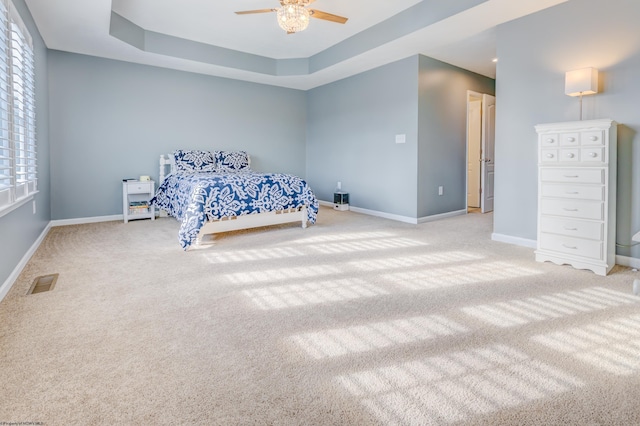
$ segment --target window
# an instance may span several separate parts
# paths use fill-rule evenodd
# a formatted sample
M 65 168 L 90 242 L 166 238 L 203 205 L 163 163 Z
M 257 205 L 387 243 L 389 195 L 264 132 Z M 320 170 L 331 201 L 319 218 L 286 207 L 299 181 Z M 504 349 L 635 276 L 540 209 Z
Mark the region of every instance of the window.
M 25 26 L 10 0 L 0 0 L 0 214 L 23 201 L 29 199 L 37 190 L 36 159 L 35 107 L 34 56 L 32 40 Z

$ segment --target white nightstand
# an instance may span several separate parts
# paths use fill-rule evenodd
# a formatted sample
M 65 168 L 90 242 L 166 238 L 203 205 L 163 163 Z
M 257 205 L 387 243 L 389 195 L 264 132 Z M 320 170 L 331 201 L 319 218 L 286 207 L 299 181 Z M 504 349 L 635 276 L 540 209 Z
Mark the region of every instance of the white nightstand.
M 123 182 L 123 216 L 125 224 L 130 220 L 137 219 L 148 219 L 155 220 L 155 206 L 149 205 L 149 201 L 154 195 L 154 191 L 155 181 L 127 181 Z

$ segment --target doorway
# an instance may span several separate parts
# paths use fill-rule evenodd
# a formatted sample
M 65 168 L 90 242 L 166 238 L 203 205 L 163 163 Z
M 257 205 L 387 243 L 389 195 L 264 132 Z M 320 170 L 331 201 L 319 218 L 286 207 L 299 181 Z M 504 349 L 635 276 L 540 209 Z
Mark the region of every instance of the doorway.
M 494 96 L 467 90 L 467 177 L 466 181 L 467 191 L 467 213 L 479 212 L 484 213 L 493 211 L 494 195 L 493 189 L 494 185 L 494 170 L 495 166 L 494 159 L 495 131 L 495 100 Z

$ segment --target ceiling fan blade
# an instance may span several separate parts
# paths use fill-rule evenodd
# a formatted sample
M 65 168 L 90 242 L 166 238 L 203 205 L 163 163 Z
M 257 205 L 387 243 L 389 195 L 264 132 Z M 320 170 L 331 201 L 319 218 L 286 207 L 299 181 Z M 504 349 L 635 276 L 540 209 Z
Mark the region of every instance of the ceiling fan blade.
M 348 18 L 328 13 L 313 9 L 309 9 L 309 11 L 311 15 L 311 17 L 319 19 L 327 20 L 332 22 L 339 23 L 343 24 L 347 22 Z
M 234 12 L 239 15 L 247 14 L 266 13 L 270 12 L 274 12 L 277 10 L 275 9 L 262 9 L 258 10 L 255 10 L 239 11 Z

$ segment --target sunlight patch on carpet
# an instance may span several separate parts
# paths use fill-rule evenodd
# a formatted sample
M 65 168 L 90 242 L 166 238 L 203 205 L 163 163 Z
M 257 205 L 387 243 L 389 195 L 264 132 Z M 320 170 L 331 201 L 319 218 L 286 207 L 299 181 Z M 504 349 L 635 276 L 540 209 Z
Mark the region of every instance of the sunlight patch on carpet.
M 216 264 L 238 262 L 246 262 L 266 260 L 283 259 L 291 258 L 304 255 L 305 254 L 296 249 L 288 247 L 272 247 L 263 249 L 232 250 L 228 250 L 224 252 L 206 253 L 204 257 L 211 263 Z
M 411 271 L 405 271 L 382 275 L 382 278 L 392 283 L 411 290 L 419 290 L 443 288 L 461 285 L 465 285 L 531 276 L 541 274 L 539 270 L 521 267 L 507 262 L 497 261 L 498 262 L 475 263 L 464 265 L 459 265 L 443 268 L 427 268 Z
M 334 243 L 326 243 L 309 246 L 309 249 L 316 251 L 322 254 L 333 254 L 346 253 L 361 252 L 377 250 L 386 250 L 427 246 L 427 244 L 422 242 L 406 238 L 399 238 L 394 238 L 369 240 L 353 241 Z
M 572 328 L 566 330 L 543 334 L 531 337 L 533 341 L 562 353 L 573 355 L 576 359 L 607 372 L 617 375 L 631 375 L 640 371 L 640 314 L 629 317 L 625 317 L 580 327 Z
M 367 324 L 344 328 L 325 330 L 317 332 L 305 333 L 293 336 L 289 339 L 297 346 L 301 348 L 311 357 L 317 359 L 335 357 L 391 347 L 432 339 L 437 337 L 446 336 L 468 332 L 469 329 L 440 315 L 422 316 Z
M 459 251 L 451 251 L 447 252 L 437 252 L 413 256 L 393 257 L 387 257 L 376 259 L 351 262 L 348 264 L 360 270 L 370 271 L 381 270 L 402 269 L 429 265 L 470 261 L 483 259 L 485 256 L 467 252 Z
M 349 241 L 360 240 L 365 240 L 397 237 L 397 234 L 389 232 L 344 232 L 337 234 L 328 234 L 302 238 L 295 241 L 298 244 L 308 244 L 329 243 Z
M 222 277 L 227 279 L 230 283 L 239 285 L 275 282 L 279 283 L 290 280 L 301 280 L 335 274 L 341 274 L 341 269 L 333 265 L 313 265 L 315 266 L 293 267 L 284 267 L 276 269 L 269 269 L 246 272 L 241 272 L 222 275 Z
M 358 278 L 340 279 L 323 282 L 313 282 L 255 289 L 242 291 L 244 295 L 250 298 L 252 302 L 261 309 L 266 310 L 280 309 L 314 305 L 358 299 L 375 297 L 388 294 L 387 291 Z
M 559 369 L 532 358 L 524 353 L 504 344 L 497 344 L 486 347 L 452 353 L 380 368 L 336 376 L 335 381 L 357 399 L 385 424 L 438 424 L 459 422 L 471 419 L 475 416 L 485 414 L 547 398 L 551 398 L 584 385 L 582 381 Z
M 465 313 L 492 325 L 500 327 L 511 327 L 539 321 L 573 315 L 583 312 L 591 312 L 617 306 L 639 302 L 638 298 L 621 292 L 599 287 L 594 287 L 581 290 L 571 291 L 529 298 L 522 300 L 512 300 L 504 302 L 461 308 Z

